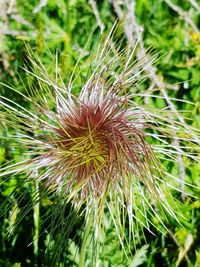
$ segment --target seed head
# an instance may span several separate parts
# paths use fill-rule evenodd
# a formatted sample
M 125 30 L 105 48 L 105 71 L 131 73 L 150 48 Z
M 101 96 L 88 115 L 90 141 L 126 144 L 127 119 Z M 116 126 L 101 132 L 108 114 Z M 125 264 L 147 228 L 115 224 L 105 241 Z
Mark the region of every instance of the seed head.
M 91 91 L 86 99 L 77 99 L 72 103 L 59 104 L 60 114 L 53 114 L 53 119 L 57 124 L 57 126 L 49 129 L 50 133 L 46 131 L 43 135 L 43 144 L 47 144 L 50 148 L 40 156 L 34 159 L 37 168 L 43 165 L 49 166 L 49 161 L 51 166 L 51 170 L 48 175 L 47 182 L 50 185 L 56 186 L 61 184 L 65 185 L 68 192 L 75 186 L 79 187 L 81 198 L 85 199 L 89 194 L 93 194 L 98 197 L 105 193 L 103 188 L 108 188 L 110 184 L 117 186 L 117 182 L 125 186 L 126 182 L 126 177 L 135 176 L 144 182 L 147 178 L 145 165 L 150 163 L 153 159 L 153 152 L 149 145 L 146 143 L 142 129 L 142 123 L 137 121 L 139 114 L 128 109 L 126 104 L 126 100 L 116 94 L 115 88 L 108 89 L 100 98 L 99 91 L 95 92 Z M 44 109 L 42 113 L 48 117 Z

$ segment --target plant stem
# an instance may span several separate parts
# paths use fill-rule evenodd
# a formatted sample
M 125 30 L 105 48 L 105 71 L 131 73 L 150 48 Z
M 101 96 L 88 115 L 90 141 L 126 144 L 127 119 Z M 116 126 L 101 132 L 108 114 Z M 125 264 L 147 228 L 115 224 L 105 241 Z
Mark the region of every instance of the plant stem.
M 39 185 L 37 179 L 35 179 L 33 189 L 34 187 L 33 198 L 33 203 L 35 202 L 34 206 L 33 207 L 33 212 L 34 226 L 33 243 L 34 250 L 34 254 L 37 259 L 38 255 L 38 247 L 39 229 L 39 218 L 40 214 L 39 193 Z
M 85 267 L 85 257 L 88 243 L 89 239 L 90 230 L 91 230 L 92 221 L 92 217 L 91 214 L 86 225 L 83 237 L 83 240 L 80 252 L 80 256 L 79 267 Z

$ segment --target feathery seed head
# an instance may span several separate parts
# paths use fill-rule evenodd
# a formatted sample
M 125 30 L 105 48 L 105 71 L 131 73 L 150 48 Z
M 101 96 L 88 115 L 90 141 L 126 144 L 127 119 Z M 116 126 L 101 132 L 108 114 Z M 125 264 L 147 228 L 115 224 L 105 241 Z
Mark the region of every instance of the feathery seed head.
M 83 192 L 82 196 L 87 195 L 89 190 L 97 195 L 101 195 L 103 191 L 102 188 L 111 183 L 115 184 L 118 180 L 123 184 L 124 176 L 130 176 L 131 174 L 144 179 L 145 164 L 149 162 L 153 154 L 151 148 L 146 142 L 139 122 L 135 121 L 134 112 L 127 111 L 126 100 L 122 100 L 118 95 L 111 91 L 101 100 L 96 96 L 96 100 L 78 101 L 72 105 L 73 107 L 70 111 L 63 108 L 61 113 L 55 117 L 59 125 L 53 130 L 54 134 L 49 137 L 47 142 L 51 144 L 52 148 L 38 159 L 46 158 L 47 162 L 52 161 L 56 162 L 52 167 L 52 173 L 48 179 L 48 183 L 55 184 L 59 175 L 59 183 L 68 179 L 67 184 L 69 188 L 75 179 L 77 185 L 81 183 Z M 93 99 L 94 97 L 91 93 L 90 98 Z

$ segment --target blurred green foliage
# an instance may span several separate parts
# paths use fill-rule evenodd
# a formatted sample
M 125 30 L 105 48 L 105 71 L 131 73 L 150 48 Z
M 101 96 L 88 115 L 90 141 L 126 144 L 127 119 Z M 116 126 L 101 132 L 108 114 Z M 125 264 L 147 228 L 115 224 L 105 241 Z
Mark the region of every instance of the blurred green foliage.
M 23 66 L 29 64 L 26 51 L 26 43 L 39 56 L 50 75 L 55 76 L 55 53 L 59 51 L 59 70 L 63 79 L 67 82 L 80 54 L 88 41 L 87 47 L 84 51 L 85 60 L 95 48 L 99 39 L 100 31 L 92 7 L 88 1 L 82 0 L 49 0 L 37 13 L 38 0 L 25 1 L 21 0 L 11 1 L 2 0 L 1 23 L 0 66 L 1 82 L 16 87 L 20 90 L 24 90 L 30 86 L 31 80 L 27 79 Z M 146 48 L 151 47 L 154 52 L 159 53 L 160 57 L 157 63 L 158 75 L 168 84 L 173 84 L 173 88 L 167 88 L 170 96 L 175 98 L 179 98 L 193 102 L 195 105 L 180 102 L 175 104 L 177 109 L 191 111 L 189 124 L 200 128 L 200 46 L 199 35 L 184 20 L 181 16 L 162 0 L 137 0 L 136 5 L 136 16 L 138 23 L 144 27 L 143 40 Z M 128 266 L 132 267 L 141 266 L 155 267 L 160 266 L 177 266 L 200 267 L 200 241 L 199 237 L 200 225 L 200 200 L 193 200 L 188 197 L 185 202 L 180 208 L 185 217 L 181 221 L 182 225 L 170 220 L 166 221 L 169 233 L 163 234 L 158 232 L 153 235 L 138 227 L 136 241 L 131 244 L 132 251 L 127 253 L 129 258 L 125 257 L 117 239 L 114 226 L 109 218 L 104 218 L 105 230 L 99 243 L 100 255 L 97 266 Z M 1 180 L 0 202 L 6 201 L 7 197 L 11 195 L 7 204 L 7 209 L 0 221 L 0 267 L 50 266 L 44 260 L 47 249 L 51 251 L 51 244 L 52 240 L 49 235 L 48 228 L 44 226 L 44 232 L 41 236 L 40 221 L 44 220 L 49 208 L 52 204 L 51 199 L 45 199 L 38 207 L 30 208 L 24 217 L 18 222 L 19 215 L 32 200 L 35 185 L 25 186 L 22 200 L 18 202 L 16 184 L 21 183 L 23 179 L 20 175 L 10 179 Z M 78 266 L 79 258 L 80 237 L 81 233 L 80 222 L 76 221 L 69 236 L 68 247 L 64 248 L 59 262 L 55 263 L 55 266 Z M 100 17 L 105 28 L 102 36 L 103 40 L 118 17 L 110 1 L 102 0 L 96 2 Z M 16 162 L 19 156 L 23 157 L 22 149 L 13 149 L 11 143 L 2 138 L 0 142 L 0 162 L 2 166 L 12 160 Z M 174 1 L 174 3 L 190 14 L 196 27 L 200 28 L 200 16 L 191 5 L 189 1 Z M 200 172 L 200 167 L 191 165 L 186 170 L 187 181 L 199 186 Z M 90 67 L 85 65 L 73 91 L 77 92 L 81 87 L 81 78 L 87 77 Z M 0 89 L 1 93 L 20 103 L 21 98 L 1 85 Z M 86 266 L 91 266 L 93 258 L 92 251 L 88 250 Z M 163 104 L 160 98 L 148 104 L 162 108 Z M 1 136 L 5 136 L 9 130 L 4 124 L 0 129 Z M 171 173 L 178 173 L 169 162 L 164 163 Z M 119 24 L 119 36 L 123 31 L 123 19 Z M 197 189 L 187 188 L 194 195 L 200 194 Z M 8 228 L 17 224 L 12 233 L 8 234 Z M 39 240 L 34 244 L 34 237 L 39 234 Z M 175 191 L 173 197 L 181 198 Z M 148 80 L 142 85 L 148 86 Z M 142 234 L 143 230 L 145 239 Z

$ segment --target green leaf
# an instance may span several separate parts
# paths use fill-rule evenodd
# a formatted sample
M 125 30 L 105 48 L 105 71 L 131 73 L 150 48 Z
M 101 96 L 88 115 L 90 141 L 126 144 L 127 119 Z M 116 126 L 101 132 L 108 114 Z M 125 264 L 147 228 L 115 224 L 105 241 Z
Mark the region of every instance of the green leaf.
M 145 245 L 143 246 L 138 250 L 136 252 L 133 259 L 130 264 L 130 267 L 136 267 L 142 265 L 145 261 L 146 263 L 147 257 L 147 252 L 149 245 Z

